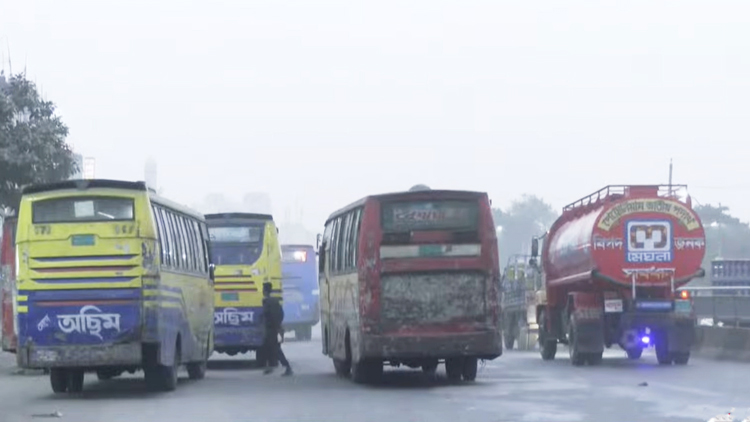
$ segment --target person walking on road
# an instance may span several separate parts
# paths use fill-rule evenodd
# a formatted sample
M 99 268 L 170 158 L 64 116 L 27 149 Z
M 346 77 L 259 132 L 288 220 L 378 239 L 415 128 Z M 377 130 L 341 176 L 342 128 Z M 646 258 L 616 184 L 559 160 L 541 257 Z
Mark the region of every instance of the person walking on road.
M 282 325 L 284 317 L 283 309 L 278 299 L 271 297 L 272 286 L 270 282 L 263 283 L 263 312 L 265 324 L 265 333 L 263 345 L 264 353 L 266 360 L 266 368 L 263 374 L 269 374 L 273 372 L 275 367 L 279 363 L 287 369 L 282 375 L 289 376 L 293 374 L 292 369 L 281 348 L 281 342 L 283 342 L 283 332 Z

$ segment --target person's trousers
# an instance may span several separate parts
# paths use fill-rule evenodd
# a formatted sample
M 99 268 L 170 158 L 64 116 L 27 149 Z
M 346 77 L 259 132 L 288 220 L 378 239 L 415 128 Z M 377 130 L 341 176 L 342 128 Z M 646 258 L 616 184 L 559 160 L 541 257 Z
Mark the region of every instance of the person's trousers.
M 265 366 L 270 367 L 276 367 L 279 363 L 285 367 L 289 367 L 290 365 L 286 357 L 276 336 L 268 336 L 264 338 L 263 351 L 264 358 L 266 359 Z

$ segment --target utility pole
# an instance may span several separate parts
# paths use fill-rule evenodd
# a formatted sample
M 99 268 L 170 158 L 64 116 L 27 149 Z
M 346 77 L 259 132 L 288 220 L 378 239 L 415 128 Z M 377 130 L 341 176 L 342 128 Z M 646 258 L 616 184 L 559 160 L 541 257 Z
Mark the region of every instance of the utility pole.
M 671 197 L 673 193 L 672 185 L 673 167 L 673 163 L 672 158 L 670 158 L 669 171 L 669 183 L 668 181 L 669 187 L 669 196 Z

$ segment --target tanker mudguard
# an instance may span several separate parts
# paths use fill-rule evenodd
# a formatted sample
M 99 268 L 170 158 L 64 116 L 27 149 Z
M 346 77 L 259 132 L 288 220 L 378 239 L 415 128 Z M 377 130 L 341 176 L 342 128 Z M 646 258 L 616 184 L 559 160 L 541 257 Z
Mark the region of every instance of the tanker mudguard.
M 702 223 L 693 209 L 685 185 L 649 185 L 645 186 L 608 186 L 565 207 L 562 214 L 552 226 L 544 243 L 541 256 L 549 288 L 592 282 L 601 290 L 616 286 L 623 287 L 635 285 L 642 287 L 672 285 L 676 288 L 705 273 L 700 267 L 705 254 L 705 233 Z

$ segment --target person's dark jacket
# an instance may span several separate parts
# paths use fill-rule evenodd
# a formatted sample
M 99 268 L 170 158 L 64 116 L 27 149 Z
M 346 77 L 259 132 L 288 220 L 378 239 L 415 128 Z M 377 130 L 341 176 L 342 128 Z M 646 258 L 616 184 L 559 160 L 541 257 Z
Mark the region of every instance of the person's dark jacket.
M 280 333 L 284 317 L 284 312 L 279 300 L 273 297 L 268 297 L 263 299 L 263 310 L 266 333 Z

